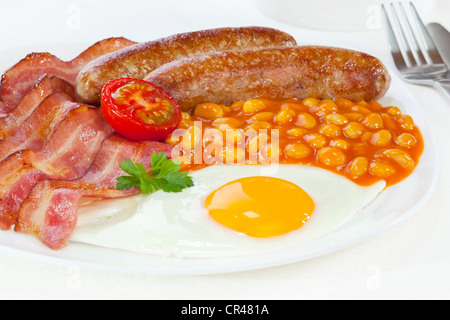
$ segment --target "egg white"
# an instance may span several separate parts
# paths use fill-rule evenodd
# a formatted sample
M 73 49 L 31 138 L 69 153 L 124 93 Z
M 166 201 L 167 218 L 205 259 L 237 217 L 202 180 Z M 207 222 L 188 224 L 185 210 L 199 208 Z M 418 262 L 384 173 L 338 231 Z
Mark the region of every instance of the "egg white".
M 373 201 L 386 188 L 383 181 L 368 187 L 362 187 L 341 176 L 320 168 L 298 165 L 280 165 L 216 165 L 191 173 L 195 186 L 185 189 L 180 193 L 168 193 L 158 191 L 150 195 L 139 195 L 127 198 L 95 201 L 79 208 L 78 224 L 70 241 L 105 247 L 159 255 L 185 257 L 225 257 L 263 253 L 292 246 L 297 246 L 325 235 L 334 230 Z M 273 176 L 293 182 L 305 190 L 315 202 L 315 209 L 311 217 L 304 226 L 285 235 L 266 238 L 253 238 L 230 229 L 220 224 L 211 218 L 203 207 L 205 198 L 212 192 L 226 183 L 241 178 L 252 176 Z

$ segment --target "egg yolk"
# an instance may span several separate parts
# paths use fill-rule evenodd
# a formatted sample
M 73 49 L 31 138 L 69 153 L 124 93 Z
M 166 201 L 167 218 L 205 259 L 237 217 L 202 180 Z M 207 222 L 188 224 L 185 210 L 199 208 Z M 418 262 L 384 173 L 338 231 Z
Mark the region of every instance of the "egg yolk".
M 291 182 L 278 178 L 259 176 L 254 176 L 235 180 L 224 185 L 210 194 L 205 201 L 205 206 L 210 216 L 221 224 L 236 231 L 255 237 L 269 237 L 284 234 L 302 227 L 310 217 L 314 209 L 314 201 L 302 188 Z

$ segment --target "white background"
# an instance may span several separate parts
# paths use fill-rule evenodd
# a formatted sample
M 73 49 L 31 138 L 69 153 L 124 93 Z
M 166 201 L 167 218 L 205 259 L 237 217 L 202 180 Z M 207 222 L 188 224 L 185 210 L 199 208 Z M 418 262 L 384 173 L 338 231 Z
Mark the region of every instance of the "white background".
M 76 265 L 64 266 L 37 261 L 0 252 L 0 299 L 450 299 L 450 201 L 449 172 L 450 102 L 432 88 L 407 85 L 425 110 L 436 137 L 440 153 L 441 175 L 437 187 L 430 200 L 415 215 L 370 239 L 346 249 L 310 260 L 266 269 L 215 275 L 177 276 L 157 276 L 85 269 Z M 383 31 L 375 18 L 367 30 L 350 32 L 321 31 L 303 28 L 271 19 L 257 9 L 254 1 L 237 0 L 219 1 L 214 0 L 166 1 L 89 1 L 49 0 L 33 1 L 17 0 L 1 2 L 0 25 L 2 32 L 1 50 L 17 49 L 16 61 L 0 58 L 1 72 L 32 51 L 46 51 L 46 45 L 80 43 L 80 53 L 84 49 L 81 44 L 92 43 L 111 36 L 123 36 L 136 41 L 145 41 L 176 33 L 216 27 L 254 25 L 273 27 L 295 34 L 298 44 L 317 44 L 353 47 L 377 55 L 389 68 L 394 69 Z M 435 8 L 421 12 L 425 22 L 439 22 L 450 29 L 450 0 L 437 0 Z M 346 19 L 352 19 L 346 7 L 335 13 Z M 74 58 L 79 52 L 74 52 L 74 56 L 63 56 L 56 52 L 51 52 L 65 61 Z M 321 12 L 305 10 L 302 14 L 319 16 Z M 323 26 L 333 29 L 323 18 Z

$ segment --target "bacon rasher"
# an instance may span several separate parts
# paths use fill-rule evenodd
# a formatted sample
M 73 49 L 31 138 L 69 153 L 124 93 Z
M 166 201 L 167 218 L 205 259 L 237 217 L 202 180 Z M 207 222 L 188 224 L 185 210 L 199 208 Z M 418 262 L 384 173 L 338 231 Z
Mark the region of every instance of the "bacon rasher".
M 68 82 L 69 84 L 74 85 L 76 77 L 83 66 L 89 62 L 105 54 L 137 43 L 121 37 L 114 37 L 105 39 L 94 44 L 84 51 L 74 59 L 69 61 L 63 61 L 57 57 L 47 52 L 39 53 L 31 53 L 8 70 L 2 77 L 0 87 L 0 117 L 4 117 L 15 108 L 23 97 L 35 84 L 40 78 L 46 74 L 56 76 Z
M 61 179 L 68 180 L 80 178 L 87 172 L 104 140 L 112 134 L 112 130 L 103 117 L 99 109 L 82 106 L 70 112 L 49 141 L 40 151 L 35 152 L 28 149 L 15 153 L 0 163 L 0 217 L 0 229 L 9 230 L 16 222 L 20 205 L 34 185 L 39 181 L 45 179 Z
M 0 141 L 0 161 L 4 160 L 8 156 L 16 152 L 27 149 L 34 151 L 40 150 L 50 138 L 58 126 L 70 111 L 80 106 L 80 104 L 72 101 L 72 99 L 66 92 L 57 92 L 45 98 L 42 102 L 36 109 L 21 125 L 14 136 L 8 139 Z
M 60 249 L 66 245 L 76 225 L 79 200 L 83 197 L 106 198 L 115 198 L 129 196 L 141 192 L 137 189 L 123 190 L 116 190 L 117 177 L 124 175 L 118 164 L 126 158 L 136 162 L 141 162 L 149 169 L 151 155 L 155 152 L 165 152 L 170 158 L 171 146 L 160 142 L 151 141 L 138 143 L 129 141 L 115 134 L 104 142 L 88 172 L 82 178 L 70 181 L 52 180 L 41 181 L 34 186 L 29 195 L 20 208 L 18 220 L 15 227 L 15 231 L 35 235 L 47 246 L 53 249 Z
M 20 101 L 16 108 L 7 115 L 6 117 L 0 118 L 0 140 L 7 139 L 15 135 L 20 126 L 32 113 L 40 104 L 45 98 L 54 93 L 59 91 L 63 91 L 70 95 L 73 100 L 75 99 L 74 87 L 58 77 L 45 75 L 32 87 Z

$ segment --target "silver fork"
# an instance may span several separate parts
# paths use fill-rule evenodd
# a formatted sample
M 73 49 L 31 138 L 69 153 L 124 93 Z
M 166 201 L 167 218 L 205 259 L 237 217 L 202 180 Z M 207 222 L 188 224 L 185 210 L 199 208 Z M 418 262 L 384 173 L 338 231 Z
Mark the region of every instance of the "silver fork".
M 404 80 L 414 84 L 433 86 L 445 94 L 450 100 L 450 77 L 449 71 L 412 2 L 409 3 L 411 13 L 413 22 L 411 22 L 402 3 L 400 2 L 397 9 L 394 3 L 390 3 L 389 8 L 390 16 L 386 7 L 382 3 L 382 10 L 389 44 L 390 44 L 392 56 L 397 69 L 400 75 Z

